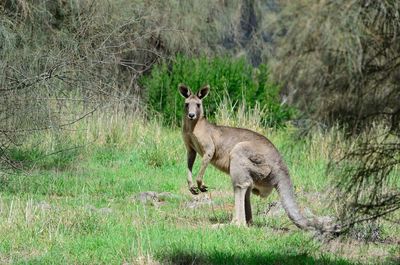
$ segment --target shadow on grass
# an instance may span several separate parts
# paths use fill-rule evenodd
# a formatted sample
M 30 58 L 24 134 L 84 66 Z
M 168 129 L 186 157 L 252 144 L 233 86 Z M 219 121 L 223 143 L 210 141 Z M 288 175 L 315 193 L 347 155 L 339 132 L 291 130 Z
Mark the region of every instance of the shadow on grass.
M 242 254 L 244 253 L 237 254 L 233 253 L 216 251 L 208 254 L 193 252 L 177 251 L 172 253 L 161 255 L 161 258 L 165 264 L 183 265 L 190 264 L 247 264 L 254 264 L 260 265 L 260 264 L 283 265 L 304 265 L 308 264 L 329 265 L 343 265 L 358 264 L 341 259 L 334 259 L 327 257 L 316 258 L 307 254 L 289 255 L 285 255 L 274 253 L 254 253 Z

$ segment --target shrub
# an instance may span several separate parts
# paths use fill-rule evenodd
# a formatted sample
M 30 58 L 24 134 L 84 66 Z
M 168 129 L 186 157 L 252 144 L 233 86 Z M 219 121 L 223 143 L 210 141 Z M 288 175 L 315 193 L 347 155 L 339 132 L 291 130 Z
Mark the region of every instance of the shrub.
M 267 66 L 262 64 L 257 69 L 252 66 L 243 59 L 237 59 L 224 57 L 206 58 L 208 57 L 190 58 L 179 55 L 171 62 L 164 62 L 154 67 L 150 75 L 143 77 L 140 82 L 147 92 L 146 100 L 151 110 L 161 113 L 166 123 L 170 125 L 177 124 L 182 119 L 183 109 L 183 105 L 181 97 L 177 91 L 178 83 L 184 83 L 195 91 L 207 83 L 211 86 L 212 93 L 205 99 L 207 107 L 206 108 L 208 118 L 213 119 L 219 104 L 224 97 L 228 97 L 236 110 L 240 104 L 246 104 L 247 109 L 253 109 L 257 104 L 266 109 L 266 115 L 261 119 L 264 126 L 282 126 L 284 122 L 291 118 L 294 113 L 292 109 L 280 103 L 279 94 L 279 86 L 269 80 L 269 71 Z

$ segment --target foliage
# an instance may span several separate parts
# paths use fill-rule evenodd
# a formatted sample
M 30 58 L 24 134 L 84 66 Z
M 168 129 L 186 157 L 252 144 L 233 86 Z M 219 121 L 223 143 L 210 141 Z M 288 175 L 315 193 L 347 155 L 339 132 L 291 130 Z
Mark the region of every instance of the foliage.
M 337 185 L 340 191 L 338 196 L 345 206 L 341 208 L 339 214 L 344 225 L 352 229 L 358 223 L 370 221 L 375 221 L 382 217 L 395 222 L 399 222 L 399 217 L 394 213 L 400 209 L 400 186 L 398 182 L 399 176 L 398 172 L 400 156 L 400 145 L 396 138 L 382 134 L 382 128 L 380 128 L 373 134 L 371 133 L 362 135 L 350 146 L 341 159 L 332 164 L 331 171 L 341 174 Z
M 357 133 L 364 129 L 369 128 L 372 121 L 384 121 L 395 129 L 399 126 L 399 113 L 400 89 L 398 80 L 400 67 L 400 6 L 398 1 L 312 1 L 304 0 L 295 2 L 284 1 L 283 8 L 281 15 L 274 25 L 278 32 L 285 31 L 284 35 L 277 39 L 278 43 L 274 75 L 279 80 L 285 83 L 285 92 L 288 96 L 290 102 L 296 104 L 319 120 L 325 122 L 347 124 L 353 133 Z
M 228 97 L 235 111 L 241 104 L 245 104 L 248 109 L 254 109 L 257 105 L 266 110 L 263 117 L 260 119 L 263 125 L 268 126 L 281 126 L 293 116 L 293 110 L 286 106 L 281 104 L 279 98 L 279 86 L 273 83 L 269 79 L 269 74 L 267 65 L 261 65 L 257 68 L 254 68 L 243 59 L 234 59 L 226 57 L 220 57 L 210 58 L 206 57 L 194 58 L 179 55 L 169 64 L 166 62 L 160 65 L 155 66 L 150 75 L 142 78 L 141 82 L 142 86 L 146 88 L 147 94 L 147 102 L 152 109 L 162 114 L 165 121 L 169 124 L 176 124 L 182 120 L 183 108 L 183 101 L 177 90 L 178 84 L 183 83 L 189 86 L 195 92 L 203 86 L 209 84 L 211 88 L 211 92 L 205 100 L 205 109 L 209 117 L 213 119 L 224 97 Z
M 330 125 L 338 123 L 346 129 L 348 136 L 353 137 L 353 146 L 331 169 L 339 168 L 340 176 L 338 198 L 342 203 L 341 214 L 344 223 L 351 224 L 358 221 L 375 219 L 400 209 L 400 197 L 399 188 L 391 186 L 392 180 L 397 177 L 394 169 L 400 166 L 400 84 L 399 80 L 400 66 L 400 1 L 328 1 L 324 0 L 316 1 L 303 0 L 301 1 L 282 1 L 282 12 L 274 25 L 277 35 L 281 34 L 277 41 L 278 46 L 274 67 L 274 76 L 284 84 L 289 103 L 293 103 L 306 113 L 310 114 L 317 120 Z M 377 125 L 382 128 L 376 131 Z
M 89 116 L 95 111 L 109 112 L 111 108 L 123 106 L 126 111 L 138 112 L 145 111 L 142 97 L 146 92 L 138 84 L 138 78 L 151 70 L 153 65 L 178 53 L 196 57 L 201 53 L 211 56 L 240 54 L 256 65 L 265 60 L 265 56 L 269 51 L 261 34 L 255 26 L 262 21 L 261 13 L 270 8 L 261 1 L 186 1 L 100 0 L 96 1 L 88 0 L 5 0 L 0 3 L 0 164 L 15 168 L 9 150 L 19 146 L 33 132 L 51 131 L 54 135 Z

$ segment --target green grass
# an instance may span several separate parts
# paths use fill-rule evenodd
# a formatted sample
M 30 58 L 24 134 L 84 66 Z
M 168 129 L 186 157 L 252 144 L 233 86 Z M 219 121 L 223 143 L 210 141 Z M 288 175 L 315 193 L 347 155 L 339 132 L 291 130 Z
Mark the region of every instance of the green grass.
M 285 215 L 263 215 L 266 205 L 278 199 L 274 192 L 267 200 L 252 196 L 255 224 L 249 228 L 239 228 L 228 225 L 232 215 L 233 199 L 229 177 L 211 167 L 207 169 L 205 180 L 210 189 L 209 193 L 198 195 L 202 199 L 212 198 L 213 203 L 191 208 L 187 206 L 194 198 L 186 189 L 186 171 L 185 152 L 179 129 L 164 129 L 155 123 L 145 124 L 134 121 L 125 129 L 113 134 L 119 141 L 109 141 L 110 133 L 96 131 L 92 128 L 87 129 L 97 136 L 96 143 L 81 150 L 69 158 L 69 164 L 59 168 L 57 163 L 34 167 L 28 174 L 1 176 L 0 197 L 0 263 L 11 264 L 330 264 L 395 263 L 394 257 L 399 253 L 395 245 L 376 243 L 372 244 L 351 240 L 324 242 L 314 238 L 312 234 L 297 229 Z M 316 214 L 335 214 L 324 199 L 329 183 L 324 173 L 330 152 L 328 147 L 329 135 L 315 134 L 306 139 L 297 140 L 290 127 L 282 131 L 269 130 L 264 132 L 282 152 L 290 168 L 300 204 L 311 209 Z M 174 196 L 162 202 L 143 204 L 134 198 L 136 194 L 144 191 L 171 192 Z M 393 236 L 400 232 L 398 227 L 386 227 L 388 235 Z M 198 159 L 194 168 L 196 173 L 200 165 Z M 215 227 L 217 223 L 227 224 L 222 227 Z

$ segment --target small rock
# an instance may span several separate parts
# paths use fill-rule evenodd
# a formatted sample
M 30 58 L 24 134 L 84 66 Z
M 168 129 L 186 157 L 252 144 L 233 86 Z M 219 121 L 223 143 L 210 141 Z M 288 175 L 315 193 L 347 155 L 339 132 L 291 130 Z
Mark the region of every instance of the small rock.
M 168 202 L 166 201 L 173 199 L 177 199 L 175 200 L 181 199 L 181 197 L 175 194 L 168 192 L 163 192 L 159 193 L 152 191 L 147 191 L 145 192 L 141 192 L 134 195 L 129 198 L 129 199 L 132 203 L 136 203 L 138 202 L 142 204 L 145 204 L 157 207 L 159 207 L 164 204 Z
M 188 202 L 185 204 L 187 208 L 194 209 L 205 205 L 209 205 L 213 204 L 213 201 L 207 196 L 197 196 L 193 197 L 192 201 Z
M 159 193 L 152 191 L 147 191 L 145 192 L 141 192 L 137 194 L 130 197 L 131 202 L 139 202 L 143 204 L 150 204 L 154 206 L 159 206 L 167 201 L 167 200 L 172 199 L 180 199 L 180 196 L 173 194 L 169 192 L 163 192 Z
M 176 200 L 180 199 L 180 196 L 177 195 L 169 192 L 162 192 L 158 194 L 158 200 L 161 201 L 165 201 L 171 199 L 176 199 Z
M 136 202 L 137 201 L 138 201 L 142 203 L 146 203 L 150 202 L 150 203 L 154 202 L 158 202 L 158 194 L 156 192 L 152 191 L 148 191 L 146 192 L 142 192 L 134 196 Z

